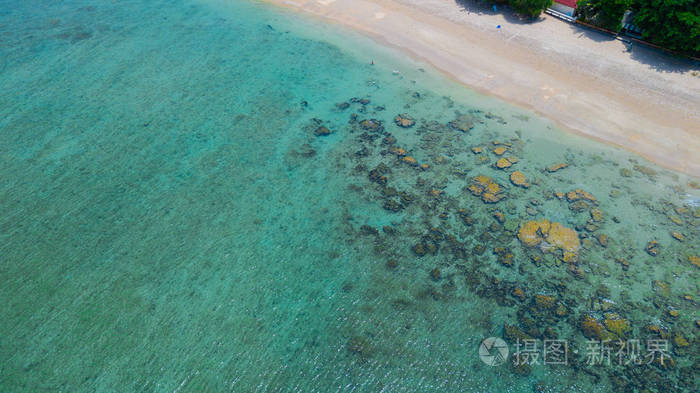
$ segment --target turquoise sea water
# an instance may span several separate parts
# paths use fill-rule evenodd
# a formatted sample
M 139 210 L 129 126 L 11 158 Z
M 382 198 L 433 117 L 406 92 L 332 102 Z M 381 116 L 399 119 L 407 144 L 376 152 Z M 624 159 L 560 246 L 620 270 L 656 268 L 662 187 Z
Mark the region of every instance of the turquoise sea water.
M 533 114 L 453 84 L 428 67 L 346 31 L 253 2 L 217 0 L 43 1 L 0 0 L 0 302 L 0 392 L 570 392 L 697 391 L 699 325 L 700 243 L 700 192 L 697 180 L 658 167 L 632 154 L 571 135 Z M 586 365 L 586 341 L 598 325 L 606 338 L 619 329 L 623 339 L 664 338 L 671 365 Z M 582 245 L 573 262 L 558 251 L 546 252 L 519 243 L 518 230 L 532 220 L 546 219 L 576 231 Z M 571 351 L 566 365 L 512 366 L 511 361 L 517 338 L 567 339 Z M 512 355 L 504 365 L 488 366 L 479 359 L 479 344 L 488 336 L 507 339 Z M 499 203 L 486 203 L 468 189 L 478 174 L 492 178 L 501 188 Z M 597 199 L 577 203 L 555 195 L 582 188 Z M 530 188 L 515 187 L 508 178 L 516 170 L 526 175 Z M 397 126 L 393 118 L 405 112 L 417 122 L 410 129 Z M 493 166 L 502 156 L 515 163 L 508 169 Z M 550 174 L 545 167 L 564 162 L 569 167 Z M 651 241 L 658 241 L 658 256 L 645 251 Z M 454 119 L 473 127 L 464 133 Z M 493 152 L 498 146 L 507 148 L 501 157 Z M 323 125 L 331 135 L 315 135 Z M 590 221 L 600 210 L 603 220 Z

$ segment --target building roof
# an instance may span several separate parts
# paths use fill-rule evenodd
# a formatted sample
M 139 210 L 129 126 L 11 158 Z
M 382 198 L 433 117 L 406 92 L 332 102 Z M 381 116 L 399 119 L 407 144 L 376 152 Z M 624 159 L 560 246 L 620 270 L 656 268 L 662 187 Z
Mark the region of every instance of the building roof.
M 572 8 L 576 8 L 576 0 L 554 0 L 555 3 L 559 3 L 560 4 L 565 5 Z

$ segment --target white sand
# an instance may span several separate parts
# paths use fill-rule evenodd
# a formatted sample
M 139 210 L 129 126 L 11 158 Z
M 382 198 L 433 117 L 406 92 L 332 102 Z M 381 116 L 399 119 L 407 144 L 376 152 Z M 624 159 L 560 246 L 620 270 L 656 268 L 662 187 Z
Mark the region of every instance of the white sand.
M 608 36 L 572 25 L 546 15 L 534 23 L 523 23 L 509 13 L 495 14 L 475 1 L 451 0 L 266 0 L 272 3 L 314 15 L 354 28 L 386 44 L 405 50 L 409 55 L 420 58 L 472 88 L 534 110 L 572 131 L 634 151 L 664 166 L 700 177 L 700 73 L 695 77 L 692 72 L 700 69 L 690 61 L 675 58 L 638 45 L 628 52 L 625 44 Z

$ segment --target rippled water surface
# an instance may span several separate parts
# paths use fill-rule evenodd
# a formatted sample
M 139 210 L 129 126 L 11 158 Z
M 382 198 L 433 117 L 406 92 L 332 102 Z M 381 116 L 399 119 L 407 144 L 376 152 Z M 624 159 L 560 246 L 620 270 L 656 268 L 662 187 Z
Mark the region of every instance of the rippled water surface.
M 347 32 L 253 2 L 217 0 L 44 1 L 0 0 L 0 301 L 0 389 L 4 392 L 215 392 L 567 392 L 698 391 L 699 275 L 700 194 L 698 181 L 658 167 L 634 155 L 571 135 L 535 115 L 452 84 L 432 69 Z M 513 364 L 517 343 L 557 339 L 567 342 L 567 364 Z M 619 343 L 640 340 L 640 356 L 649 355 L 649 340 L 665 342 L 665 361 L 618 362 Z M 485 337 L 504 338 L 511 353 L 503 365 L 489 366 L 479 358 L 479 346 Z M 590 342 L 607 340 L 611 363 L 590 360 Z

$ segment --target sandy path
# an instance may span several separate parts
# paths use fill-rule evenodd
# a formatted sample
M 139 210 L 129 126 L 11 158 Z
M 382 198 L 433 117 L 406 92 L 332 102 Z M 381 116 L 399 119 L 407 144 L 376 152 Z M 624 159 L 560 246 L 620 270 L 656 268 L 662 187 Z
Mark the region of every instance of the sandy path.
M 382 42 L 406 51 L 411 55 L 428 62 L 457 80 L 475 89 L 534 110 L 575 132 L 634 151 L 664 166 L 700 177 L 700 76 L 694 76 L 691 72 L 700 68 L 692 62 L 673 58 L 636 45 L 628 52 L 624 43 L 604 35 L 574 26 L 546 15 L 537 23 L 522 23 L 510 14 L 497 14 L 472 2 L 449 0 L 266 0 L 279 5 L 312 14 L 356 29 Z

